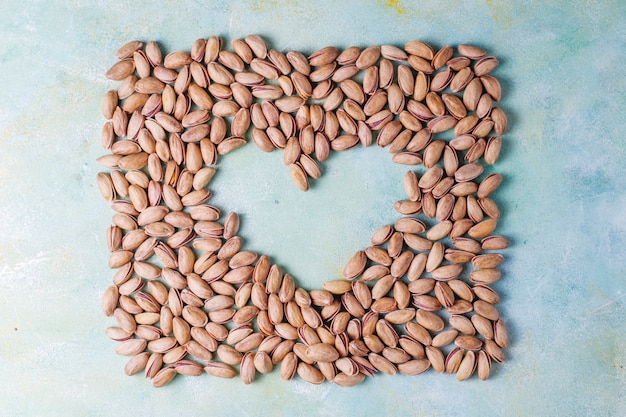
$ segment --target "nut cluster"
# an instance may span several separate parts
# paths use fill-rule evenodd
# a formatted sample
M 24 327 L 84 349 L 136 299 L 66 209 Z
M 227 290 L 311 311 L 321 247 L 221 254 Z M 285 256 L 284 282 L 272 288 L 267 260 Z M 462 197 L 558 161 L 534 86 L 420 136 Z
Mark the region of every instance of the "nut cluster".
M 144 371 L 156 387 L 164 386 L 178 374 L 198 376 L 205 373 L 230 379 L 239 373 L 245 384 L 278 366 L 283 380 L 298 377 L 315 384 L 328 380 L 342 386 L 352 386 L 377 373 L 417 375 L 432 367 L 437 373 L 453 373 L 462 381 L 476 373 L 481 380 L 489 377 L 492 361 L 502 362 L 509 337 L 496 306 L 500 298 L 491 286 L 500 279 L 501 249 L 508 247 L 507 238 L 494 234 L 501 211 L 490 197 L 503 180 L 501 174 L 484 172 L 485 166 L 496 164 L 507 125 L 505 113 L 493 104 L 501 99 L 500 83 L 490 74 L 499 61 L 474 45 L 445 46 L 436 51 L 425 42 L 410 41 L 401 48 L 391 45 L 346 48 L 325 47 L 308 56 L 294 50 L 284 53 L 269 48 L 261 37 L 254 35 L 231 41 L 232 51 L 227 51 L 218 36 L 196 40 L 190 52 L 178 51 L 163 56 L 156 42 L 131 41 L 117 50 L 118 61 L 105 73 L 108 78 L 122 83 L 105 94 L 101 111 L 108 120 L 102 130 L 102 146 L 111 152 L 97 161 L 111 170 L 97 174 L 97 187 L 115 212 L 107 234 L 110 268 L 117 270 L 101 301 L 104 314 L 114 317 L 118 326 L 107 328 L 108 337 L 120 342 L 115 352 L 131 357 L 124 370 L 130 375 Z M 410 169 L 403 178 L 407 199 L 395 202 L 394 207 L 403 217 L 375 232 L 367 249 L 357 251 L 345 266 L 342 279 L 327 281 L 321 289 L 306 291 L 266 255 L 245 250 L 239 231 L 239 216 L 234 211 L 223 217 L 219 209 L 209 204 L 211 193 L 207 188 L 216 172 L 217 159 L 246 144 L 248 135 L 261 151 L 283 150 L 283 160 L 295 185 L 304 191 L 323 173 L 319 165 L 333 152 L 374 143 L 389 150 L 395 163 L 425 167 L 421 174 Z

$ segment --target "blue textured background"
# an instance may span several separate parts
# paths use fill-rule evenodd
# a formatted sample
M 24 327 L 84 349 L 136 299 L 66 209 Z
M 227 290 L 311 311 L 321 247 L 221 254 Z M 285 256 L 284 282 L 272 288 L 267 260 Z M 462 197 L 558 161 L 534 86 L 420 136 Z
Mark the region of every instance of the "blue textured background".
M 323 1 L 182 2 L 73 0 L 0 2 L 0 71 L 2 75 L 0 131 L 0 416 L 300 415 L 517 416 L 626 416 L 626 324 L 625 295 L 626 261 L 625 127 L 626 89 L 626 3 L 622 1 Z M 189 48 L 196 38 L 217 34 L 229 40 L 253 33 L 264 35 L 275 49 L 311 51 L 330 44 L 342 47 L 424 40 L 436 46 L 472 43 L 486 48 L 502 62 L 495 74 L 503 84 L 503 106 L 511 122 L 498 168 L 506 180 L 496 196 L 504 215 L 498 230 L 512 241 L 498 286 L 512 342 L 505 365 L 495 365 L 490 381 L 471 380 L 459 384 L 453 376 L 428 373 L 415 378 L 380 375 L 353 389 L 343 389 L 330 384 L 311 386 L 301 381 L 283 382 L 275 371 L 248 387 L 236 380 L 178 378 L 167 388 L 156 390 L 142 376 L 126 377 L 123 373 L 125 358 L 116 356 L 103 330 L 113 322 L 101 315 L 100 298 L 111 277 L 104 235 L 112 214 L 95 188 L 96 158 L 100 156 L 101 94 L 116 85 L 103 77 L 118 47 L 130 39 L 158 40 L 167 52 Z M 397 218 L 391 204 L 402 195 L 402 167 L 394 166 L 385 150 L 361 149 L 333 156 L 324 167 L 325 175 L 307 195 L 291 185 L 279 153 L 261 154 L 252 144 L 230 155 L 213 183 L 216 205 L 242 213 L 242 234 L 249 248 L 267 253 L 310 289 L 335 276 L 354 251 L 366 245 L 374 229 Z

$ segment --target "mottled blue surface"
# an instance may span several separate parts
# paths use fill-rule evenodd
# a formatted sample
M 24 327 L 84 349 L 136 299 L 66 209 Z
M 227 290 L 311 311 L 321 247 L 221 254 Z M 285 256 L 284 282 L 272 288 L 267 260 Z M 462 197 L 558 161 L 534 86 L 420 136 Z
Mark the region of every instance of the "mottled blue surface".
M 624 113 L 626 106 L 626 3 L 619 1 L 379 1 L 310 2 L 306 1 L 175 2 L 71 0 L 10 2 L 0 0 L 0 72 L 3 78 L 0 125 L 0 315 L 0 414 L 10 416 L 298 415 L 521 416 L 626 416 L 626 293 L 626 221 Z M 503 268 L 504 278 L 497 284 L 512 342 L 505 365 L 495 365 L 490 381 L 471 380 L 459 384 L 453 376 L 430 373 L 415 377 L 379 375 L 356 388 L 344 389 L 329 384 L 314 387 L 301 381 L 283 382 L 275 372 L 246 387 L 239 379 L 183 378 L 158 391 L 140 376 L 123 375 L 124 358 L 117 355 L 102 330 L 113 323 L 100 312 L 100 297 L 110 279 L 104 235 L 111 213 L 95 188 L 96 158 L 100 156 L 101 94 L 115 85 L 102 77 L 118 47 L 130 39 L 158 40 L 166 51 L 189 48 L 196 38 L 217 34 L 228 40 L 254 33 L 262 34 L 276 49 L 311 51 L 330 44 L 342 47 L 424 40 L 438 46 L 471 43 L 484 47 L 501 60 L 496 73 L 504 88 L 502 106 L 509 116 L 510 132 L 506 135 L 499 169 L 506 180 L 495 197 L 504 213 L 498 230 L 513 241 Z M 334 155 L 324 166 L 324 176 L 308 194 L 293 188 L 278 152 L 266 156 L 250 145 L 232 154 L 222 166 L 213 186 L 217 206 L 242 213 L 242 234 L 249 248 L 267 253 L 310 289 L 338 275 L 352 252 L 366 245 L 374 229 L 397 218 L 391 204 L 402 195 L 402 167 L 394 166 L 385 150 L 371 148 Z

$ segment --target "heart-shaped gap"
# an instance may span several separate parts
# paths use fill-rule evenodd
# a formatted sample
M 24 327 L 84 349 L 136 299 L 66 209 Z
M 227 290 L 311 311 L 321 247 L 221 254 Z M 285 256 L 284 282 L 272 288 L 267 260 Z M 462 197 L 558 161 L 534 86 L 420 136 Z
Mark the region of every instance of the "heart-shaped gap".
M 179 50 L 163 58 L 156 43 L 130 42 L 118 51 L 119 61 L 106 73 L 109 78 L 124 81 L 117 91 L 107 92 L 102 111 L 111 120 L 103 127 L 103 145 L 114 152 L 98 161 L 114 171 L 97 175 L 103 196 L 112 202 L 117 213 L 106 237 L 111 250 L 110 267 L 119 269 L 103 298 L 104 313 L 115 316 L 119 327 L 107 330 L 112 339 L 123 341 L 115 351 L 132 357 L 125 369 L 130 375 L 145 368 L 156 387 L 168 383 L 177 373 L 192 375 L 206 373 L 232 378 L 237 363 L 244 382 L 252 382 L 257 371 L 265 373 L 280 361 L 282 378 L 289 379 L 295 374 L 314 384 L 327 379 L 348 387 L 377 372 L 419 374 L 431 366 L 438 372 L 456 373 L 459 380 L 469 378 L 477 367 L 480 379 L 488 378 L 492 360 L 503 361 L 502 348 L 508 344 L 505 328 L 494 305 L 500 299 L 488 285 L 500 279 L 501 254 L 479 252 L 506 248 L 505 238 L 493 235 L 500 212 L 489 196 L 503 180 L 499 174 L 484 175 L 480 159 L 491 165 L 498 159 L 501 136 L 487 137 L 494 128 L 498 136 L 506 131 L 506 115 L 491 103 L 500 99 L 500 85 L 489 73 L 498 63 L 479 48 L 460 44 L 457 57 L 448 45 L 435 53 L 429 45 L 418 41 L 408 42 L 403 49 L 388 45 L 340 50 L 328 46 L 307 57 L 291 50 L 286 56 L 268 48 L 260 37 L 233 40 L 234 53 L 224 50 L 218 37 L 197 40 L 190 53 Z M 283 158 L 296 185 L 305 191 L 321 173 L 314 158 L 324 162 L 330 151 L 342 151 L 374 141 L 394 154 L 393 162 L 428 167 L 423 176 L 409 170 L 402 179 L 408 198 L 393 205 L 405 217 L 375 232 L 369 249 L 355 253 L 342 271 L 347 280 L 332 280 L 310 293 L 296 288 L 294 279 L 269 259 L 241 249 L 238 216 L 231 212 L 221 225 L 215 208 L 205 205 L 211 194 L 204 189 L 212 176 L 217 158 L 242 146 L 251 121 L 253 141 L 265 152 L 284 147 Z M 474 268 L 468 282 L 461 278 L 470 260 Z M 454 128 L 454 138 L 445 142 L 439 134 Z M 411 216 L 421 211 L 432 220 L 425 223 Z M 154 250 L 163 265 L 148 262 Z M 449 316 L 449 323 L 435 313 L 443 308 Z M 457 345 L 444 356 L 443 347 L 453 342 Z M 311 95 L 321 103 L 303 106 Z
M 267 254 L 295 277 L 298 285 L 308 289 L 320 288 L 328 280 L 341 278 L 343 267 L 353 253 L 369 243 L 372 234 L 383 224 L 393 223 L 399 214 L 393 209 L 393 202 L 403 198 L 402 177 L 407 168 L 392 163 L 382 150 L 356 148 L 349 152 L 333 154 L 323 165 L 323 176 L 308 193 L 303 193 L 294 187 L 286 170 L 282 168 L 281 154 L 277 152 L 259 157 L 259 151 L 253 146 L 247 146 L 230 155 L 219 167 L 211 185 L 213 204 L 219 207 L 228 207 L 239 214 L 241 219 L 240 235 L 245 237 L 245 249 Z

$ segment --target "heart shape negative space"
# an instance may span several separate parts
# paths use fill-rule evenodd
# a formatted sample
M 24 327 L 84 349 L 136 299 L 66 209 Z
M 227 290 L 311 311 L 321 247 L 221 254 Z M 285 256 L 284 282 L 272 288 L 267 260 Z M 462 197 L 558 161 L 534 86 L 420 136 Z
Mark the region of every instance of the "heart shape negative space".
M 501 86 L 491 73 L 499 61 L 479 47 L 465 44 L 434 49 L 423 41 L 408 41 L 403 48 L 391 45 L 346 48 L 325 47 L 307 56 L 299 52 L 270 49 L 259 35 L 232 40 L 230 52 L 216 35 L 195 41 L 190 50 L 163 54 L 155 42 L 130 41 L 117 51 L 118 61 L 105 73 L 108 79 L 120 82 L 117 89 L 106 92 L 101 110 L 108 120 L 102 129 L 102 144 L 110 153 L 97 159 L 109 171 L 96 174 L 99 190 L 115 212 L 106 236 L 110 252 L 109 267 L 117 271 L 102 298 L 102 310 L 117 322 L 105 332 L 118 343 L 116 353 L 130 357 L 124 369 L 128 375 L 143 372 L 157 388 L 170 382 L 176 375 L 233 377 L 239 374 L 245 384 L 278 366 L 282 379 L 300 378 L 316 385 L 328 380 L 340 386 L 353 386 L 378 373 L 416 375 L 430 370 L 455 374 L 458 379 L 489 378 L 492 362 L 502 362 L 509 337 L 497 307 L 499 296 L 491 286 L 500 279 L 501 250 L 508 247 L 507 239 L 494 233 L 501 213 L 491 196 L 503 179 L 494 169 L 508 123 L 504 112 L 493 104 L 501 99 Z M 399 219 L 374 231 L 368 247 L 355 253 L 343 268 L 343 278 L 325 282 L 322 289 L 308 291 L 298 286 L 295 279 L 267 256 L 244 249 L 237 212 L 222 215 L 220 209 L 210 204 L 209 184 L 221 158 L 247 144 L 250 138 L 262 152 L 283 151 L 283 160 L 296 187 L 304 191 L 323 174 L 320 166 L 332 152 L 374 144 L 389 151 L 393 162 L 411 167 L 402 178 L 407 198 L 394 203 Z

